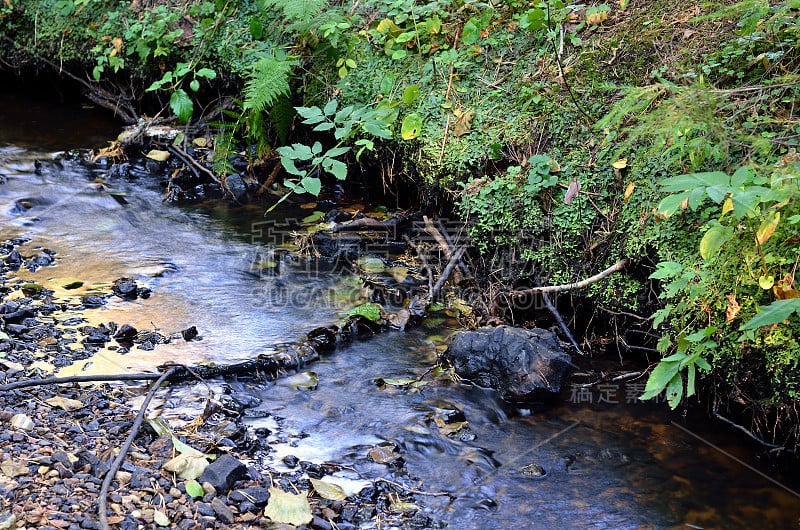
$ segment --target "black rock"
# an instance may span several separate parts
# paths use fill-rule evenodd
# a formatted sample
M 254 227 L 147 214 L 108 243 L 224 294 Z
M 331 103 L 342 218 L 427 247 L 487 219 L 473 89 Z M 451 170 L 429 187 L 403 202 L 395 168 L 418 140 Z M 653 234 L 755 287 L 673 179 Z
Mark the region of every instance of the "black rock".
M 258 507 L 266 506 L 270 496 L 269 489 L 262 487 L 248 487 L 246 488 L 236 489 L 230 493 L 228 497 L 230 501 L 237 503 L 242 503 L 249 502 Z
M 196 327 L 192 326 L 180 332 L 184 340 L 189 341 L 197 337 L 198 335 L 198 331 Z
M 571 357 L 563 349 L 555 333 L 540 329 L 525 329 L 506 326 L 501 326 L 494 328 L 483 328 L 473 331 L 463 331 L 458 334 L 443 355 L 454 367 L 459 376 L 480 386 L 495 389 L 508 401 L 515 403 L 526 403 L 550 399 L 558 394 L 571 369 Z
M 113 294 L 124 299 L 136 299 L 138 295 L 137 289 L 138 287 L 135 281 L 129 278 L 123 278 L 125 277 L 115 280 L 112 289 Z
M 100 296 L 91 295 L 83 298 L 82 302 L 85 308 L 97 308 L 102 306 L 106 301 Z
M 225 184 L 235 201 L 239 202 L 243 202 L 246 200 L 247 190 L 247 186 L 242 177 L 237 174 L 231 174 L 226 177 Z
M 209 482 L 219 494 L 223 494 L 229 491 L 235 482 L 245 477 L 247 473 L 247 468 L 242 462 L 230 455 L 224 454 L 208 465 L 199 479 L 200 483 Z
M 138 332 L 134 327 L 128 324 L 125 324 L 120 327 L 116 333 L 113 338 L 118 342 L 131 342 L 137 336 Z

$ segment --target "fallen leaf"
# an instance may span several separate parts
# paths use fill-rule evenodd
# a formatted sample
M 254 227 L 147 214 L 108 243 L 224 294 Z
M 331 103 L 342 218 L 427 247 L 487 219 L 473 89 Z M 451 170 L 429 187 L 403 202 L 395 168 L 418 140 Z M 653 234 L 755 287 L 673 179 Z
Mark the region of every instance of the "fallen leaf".
M 564 197 L 564 204 L 570 205 L 574 199 L 579 193 L 581 189 L 580 184 L 577 179 L 573 179 L 570 183 Z
M 735 294 L 730 294 L 725 296 L 728 301 L 728 305 L 726 309 L 726 322 L 730 322 L 737 317 L 739 313 L 741 308 L 736 299 Z
M 145 156 L 153 160 L 160 161 L 166 161 L 170 157 L 170 153 L 168 151 L 160 150 L 150 150 Z
M 170 525 L 170 521 L 168 517 L 162 512 L 158 510 L 154 510 L 153 516 L 154 522 L 160 526 L 164 526 L 165 527 Z
M 616 169 L 623 169 L 627 167 L 628 163 L 628 159 L 626 158 L 622 158 L 612 163 L 612 167 Z
M 393 445 L 379 445 L 374 447 L 368 452 L 368 456 L 375 462 L 381 464 L 389 464 L 401 456 L 396 451 L 396 447 Z
M 200 477 L 205 469 L 209 464 L 208 460 L 204 457 L 187 454 L 182 453 L 164 464 L 162 469 L 175 473 L 180 477 L 189 480 L 196 479 Z
M 303 209 L 312 209 L 317 207 L 317 203 L 315 202 L 310 202 L 308 203 L 304 203 L 300 205 L 300 208 Z
M 86 406 L 80 401 L 59 396 L 55 396 L 44 401 L 54 407 L 58 407 L 66 411 L 70 411 L 77 410 Z
M 279 488 L 273 487 L 269 488 L 270 497 L 267 505 L 264 511 L 264 515 L 274 521 L 280 523 L 291 524 L 295 526 L 299 526 L 307 524 L 312 521 L 313 517 L 311 511 L 306 492 L 295 494 L 285 492 Z
M 475 111 L 471 109 L 465 111 L 455 110 L 456 119 L 453 128 L 453 132 L 454 136 L 459 137 L 469 133 L 471 129 L 471 122 L 475 115 Z
M 337 501 L 345 500 L 348 496 L 339 485 L 321 480 L 310 478 L 309 480 L 317 493 L 323 498 L 328 500 Z
M 600 12 L 595 12 L 587 15 L 586 20 L 587 25 L 591 26 L 600 24 L 608 19 L 608 11 L 598 11 Z
M 635 186 L 634 182 L 629 182 L 627 186 L 626 187 L 623 198 L 624 202 L 628 202 L 635 188 Z
M 24 476 L 29 474 L 29 468 L 25 465 L 10 460 L 4 462 L 0 465 L 0 469 L 7 477 L 13 478 L 19 476 Z

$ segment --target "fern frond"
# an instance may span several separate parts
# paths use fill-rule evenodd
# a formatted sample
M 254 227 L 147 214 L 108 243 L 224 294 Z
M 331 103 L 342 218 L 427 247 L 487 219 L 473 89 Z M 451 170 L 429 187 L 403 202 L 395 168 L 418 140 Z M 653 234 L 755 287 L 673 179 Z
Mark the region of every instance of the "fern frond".
M 271 57 L 263 57 L 253 64 L 249 79 L 245 88 L 245 100 L 243 106 L 244 111 L 251 111 L 260 112 L 274 104 L 279 97 L 289 93 L 290 88 L 288 82 L 291 66 L 289 62 Z
M 288 142 L 290 130 L 295 113 L 291 100 L 287 97 L 281 97 L 275 102 L 270 110 L 269 117 L 272 125 L 278 137 L 279 142 L 284 145 Z
M 328 4 L 328 0 L 264 0 L 262 4 L 266 9 L 272 8 L 281 10 L 286 19 L 290 22 L 306 21 L 318 15 Z

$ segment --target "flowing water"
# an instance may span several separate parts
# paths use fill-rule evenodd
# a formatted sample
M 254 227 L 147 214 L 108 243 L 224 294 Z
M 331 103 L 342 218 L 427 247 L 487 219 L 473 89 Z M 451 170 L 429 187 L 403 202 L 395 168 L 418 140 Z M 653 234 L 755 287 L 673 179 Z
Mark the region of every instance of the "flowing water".
M 522 411 L 506 405 L 489 391 L 438 381 L 412 391 L 376 386 L 375 379 L 420 377 L 432 364 L 447 327 L 384 334 L 345 346 L 309 367 L 320 378 L 316 390 L 301 390 L 283 381 L 260 385 L 237 384 L 236 390 L 263 400 L 252 412 L 252 426 L 272 428 L 278 416 L 288 437 L 270 439 L 272 465 L 279 465 L 285 454 L 316 462 L 331 461 L 353 467 L 363 478 L 387 477 L 385 465 L 365 464 L 364 455 L 376 444 L 393 443 L 402 455 L 407 471 L 427 493 L 450 494 L 417 496 L 431 516 L 458 528 L 800 528 L 800 497 L 781 473 L 753 459 L 754 449 L 725 429 L 710 425 L 703 417 L 685 419 L 634 399 L 639 382 L 605 388 L 600 394 L 565 393 L 563 403 L 545 410 Z M 274 350 L 277 344 L 301 340 L 309 329 L 338 322 L 360 296 L 356 277 L 279 259 L 277 267 L 262 268 L 274 259 L 265 243 L 273 233 L 286 233 L 279 223 L 286 211 L 265 220 L 259 208 L 180 208 L 163 203 L 156 182 L 113 180 L 98 189 L 97 178 L 81 165 L 54 157 L 52 149 L 99 146 L 117 133 L 115 124 L 89 114 L 0 95 L 0 173 L 8 179 L 0 188 L 0 225 L 3 239 L 25 236 L 24 255 L 40 247 L 56 250 L 57 264 L 25 275 L 56 290 L 56 296 L 67 300 L 125 276 L 153 289 L 150 299 L 111 302 L 100 308 L 82 312 L 97 323 L 111 321 L 169 333 L 196 325 L 203 340 L 162 345 L 150 352 L 133 349 L 125 356 L 108 349 L 67 369 L 115 372 L 152 368 L 166 361 L 232 363 Z M 460 410 L 470 429 L 450 438 L 441 420 L 450 416 Z M 521 469 L 533 465 L 545 469 L 544 478 L 527 477 Z M 75 278 L 85 283 L 77 292 L 61 288 Z M 59 321 L 69 319 L 68 311 L 52 316 Z M 35 159 L 43 164 L 39 175 L 34 170 Z

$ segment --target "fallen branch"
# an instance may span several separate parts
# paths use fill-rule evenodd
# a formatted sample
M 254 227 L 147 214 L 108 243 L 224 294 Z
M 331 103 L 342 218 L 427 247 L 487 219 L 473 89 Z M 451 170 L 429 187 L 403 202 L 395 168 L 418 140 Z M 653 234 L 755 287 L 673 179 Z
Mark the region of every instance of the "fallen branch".
M 551 293 L 581 289 L 599 281 L 614 273 L 623 270 L 627 264 L 627 259 L 622 259 L 610 267 L 599 273 L 591 277 L 576 283 L 559 285 L 553 286 L 535 287 L 511 291 L 510 295 L 514 297 L 518 297 L 536 294 Z
M 466 247 L 461 247 L 451 256 L 450 260 L 436 283 L 430 291 L 430 299 L 434 301 L 442 287 L 463 255 L 466 250 Z
M 109 530 L 109 526 L 107 518 L 107 502 L 108 492 L 111 484 L 122 464 L 143 422 L 148 407 L 150 402 L 162 384 L 168 380 L 180 367 L 175 366 L 163 373 L 151 387 L 146 396 L 137 415 L 126 440 L 120 448 L 116 457 L 105 476 L 99 495 L 99 502 L 98 511 L 100 527 L 104 530 Z
M 772 451 L 786 451 L 790 453 L 794 453 L 794 451 L 778 445 L 767 442 L 756 435 L 751 431 L 743 426 L 736 423 L 718 413 L 718 402 L 715 398 L 712 410 L 713 416 L 734 428 L 742 432 L 758 443 Z
M 202 366 L 188 367 L 181 365 L 164 365 L 159 368 L 174 368 L 170 373 L 169 382 L 176 382 L 191 379 L 209 379 L 215 377 L 234 375 L 244 375 L 255 376 L 259 374 L 265 374 L 269 378 L 275 378 L 280 371 L 298 368 L 306 363 L 318 359 L 318 353 L 309 346 L 302 344 L 298 346 L 298 352 L 296 356 L 289 355 L 278 357 L 266 355 L 260 355 L 255 359 L 229 365 Z M 18 381 L 0 386 L 0 393 L 18 389 L 36 386 L 82 382 L 96 382 L 146 380 L 155 380 L 160 378 L 162 374 L 154 373 L 139 373 L 137 374 L 98 375 L 87 375 L 63 377 L 52 377 L 41 379 Z
M 580 355 L 585 355 L 564 321 L 560 314 L 546 293 L 542 293 L 542 298 L 546 306 L 553 316 L 563 333 L 564 333 Z

